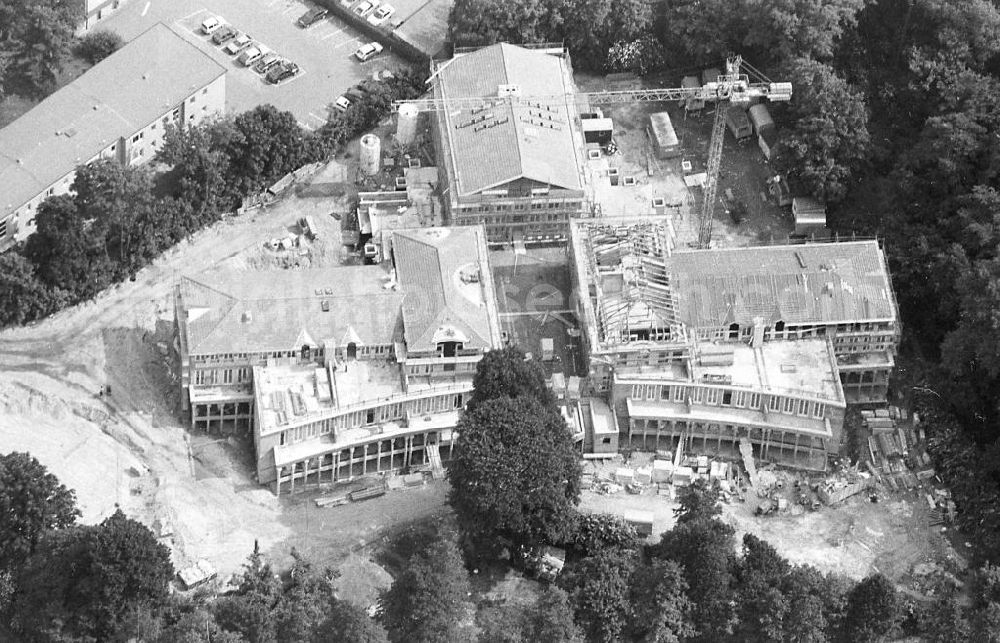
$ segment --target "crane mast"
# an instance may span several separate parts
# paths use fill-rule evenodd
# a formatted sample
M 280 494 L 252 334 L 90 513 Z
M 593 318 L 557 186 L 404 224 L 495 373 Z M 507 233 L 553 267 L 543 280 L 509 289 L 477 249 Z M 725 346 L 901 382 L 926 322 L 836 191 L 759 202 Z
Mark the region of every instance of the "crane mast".
M 772 82 L 743 61 L 739 55 L 726 59 L 726 73 L 700 87 L 664 88 L 522 96 L 517 85 L 500 85 L 496 96 L 441 98 L 425 98 L 393 102 L 394 111 L 404 104 L 415 105 L 420 111 L 443 111 L 458 112 L 464 110 L 480 111 L 508 105 L 512 110 L 562 106 L 604 105 L 639 102 L 679 101 L 692 99 L 715 102 L 716 108 L 711 135 L 699 225 L 698 244 L 702 247 L 710 247 L 714 210 L 724 141 L 727 112 L 731 104 L 747 104 L 753 99 L 758 98 L 776 102 L 791 100 L 792 84 L 785 82 Z M 445 63 L 428 80 L 429 84 L 449 63 Z M 748 72 L 752 72 L 759 79 L 755 82 L 751 82 Z

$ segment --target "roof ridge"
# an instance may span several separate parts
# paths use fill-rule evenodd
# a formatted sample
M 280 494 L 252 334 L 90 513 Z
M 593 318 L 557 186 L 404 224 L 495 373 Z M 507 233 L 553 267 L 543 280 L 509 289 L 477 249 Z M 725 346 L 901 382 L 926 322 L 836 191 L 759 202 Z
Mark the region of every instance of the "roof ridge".
M 510 117 L 514 130 L 518 160 L 518 169 L 516 176 L 501 182 L 506 183 L 517 180 L 523 177 L 525 172 L 525 153 L 523 135 L 523 124 L 517 116 L 512 106 L 510 108 Z M 505 84 L 509 85 L 511 80 L 511 75 L 508 66 L 508 50 L 503 46 L 512 47 L 509 43 L 500 43 L 502 48 L 500 48 L 502 67 L 504 71 L 504 80 Z M 492 189 L 488 187 L 483 189 Z

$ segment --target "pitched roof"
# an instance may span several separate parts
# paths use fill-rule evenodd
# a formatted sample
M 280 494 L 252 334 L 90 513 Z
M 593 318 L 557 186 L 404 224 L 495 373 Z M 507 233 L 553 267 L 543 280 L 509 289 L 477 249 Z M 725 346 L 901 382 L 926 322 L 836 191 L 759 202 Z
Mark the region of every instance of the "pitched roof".
M 184 278 L 180 285 L 189 353 L 207 355 L 224 353 L 298 350 L 305 342 L 317 346 L 329 340 L 342 345 L 350 341 L 371 345 L 392 343 L 402 339 L 402 291 L 384 288 L 390 275 L 380 266 L 343 266 L 333 268 L 298 271 L 275 270 L 264 273 L 222 271 Z
M 667 260 L 672 289 L 677 296 L 679 317 L 688 325 L 694 327 L 727 326 L 732 323 L 749 326 L 758 315 L 770 324 L 782 320 L 785 324 L 834 323 L 896 318 L 895 303 L 884 255 L 876 240 L 854 242 L 720 249 L 676 252 Z
M 5 217 L 70 172 L 78 165 L 89 162 L 119 138 L 133 134 L 181 103 L 195 91 L 226 73 L 225 68 L 162 23 L 158 23 L 74 81 L 54 93 L 0 132 L 0 218 Z
M 497 97 L 500 85 L 517 85 L 521 91 L 516 105 L 506 102 L 481 109 L 445 109 L 439 113 L 441 133 L 451 157 L 448 169 L 455 190 L 461 195 L 474 194 L 520 178 L 567 189 L 580 189 L 582 185 L 577 160 L 578 152 L 574 138 L 576 111 L 565 105 L 539 107 L 531 103 L 530 96 L 574 92 L 574 88 L 567 85 L 567 75 L 560 57 L 503 43 L 499 43 L 452 59 L 444 63 L 439 74 L 438 93 L 442 98 Z
M 490 271 L 483 227 L 426 228 L 393 232 L 392 249 L 398 280 L 406 296 L 403 307 L 403 318 L 407 348 L 411 351 L 434 350 L 437 344 L 444 341 L 461 341 L 465 348 L 491 349 L 500 345 L 500 329 L 494 289 Z

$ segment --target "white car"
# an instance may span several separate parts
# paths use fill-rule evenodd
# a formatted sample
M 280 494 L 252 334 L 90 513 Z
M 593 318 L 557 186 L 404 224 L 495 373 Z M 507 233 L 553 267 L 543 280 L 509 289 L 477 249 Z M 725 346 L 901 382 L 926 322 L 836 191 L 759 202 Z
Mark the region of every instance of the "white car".
M 369 60 L 383 51 L 383 46 L 377 42 L 370 42 L 360 47 L 355 53 L 357 59 L 362 62 Z
M 266 47 L 259 45 L 253 45 L 243 50 L 239 55 L 238 60 L 243 66 L 250 67 L 262 58 L 265 54 L 269 52 Z
M 361 17 L 365 17 L 374 10 L 377 5 L 369 0 L 366 0 L 354 7 L 353 12 L 357 15 Z
M 252 38 L 248 35 L 242 32 L 240 32 L 228 43 L 224 49 L 225 52 L 231 55 L 235 55 L 247 47 L 252 43 Z
M 370 24 L 379 25 L 391 17 L 395 10 L 391 5 L 386 4 L 381 6 L 374 11 L 367 19 Z
M 334 105 L 335 109 L 341 112 L 346 112 L 351 103 L 349 99 L 345 96 L 341 95 L 335 100 Z
M 210 35 L 214 32 L 224 23 L 217 17 L 212 16 L 204 20 L 201 24 L 201 32 L 206 35 Z

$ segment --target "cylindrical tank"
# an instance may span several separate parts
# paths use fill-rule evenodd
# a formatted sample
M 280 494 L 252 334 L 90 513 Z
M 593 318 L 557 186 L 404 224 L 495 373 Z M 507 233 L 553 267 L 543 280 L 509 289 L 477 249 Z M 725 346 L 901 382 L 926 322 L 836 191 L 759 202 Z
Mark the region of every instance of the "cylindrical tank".
M 397 124 L 396 139 L 400 145 L 409 145 L 413 143 L 416 137 L 417 124 L 419 113 L 417 106 L 410 104 L 405 104 L 399 107 L 397 115 Z
M 377 174 L 380 168 L 380 140 L 377 135 L 369 133 L 364 135 L 360 141 L 360 169 L 366 175 L 371 176 Z

